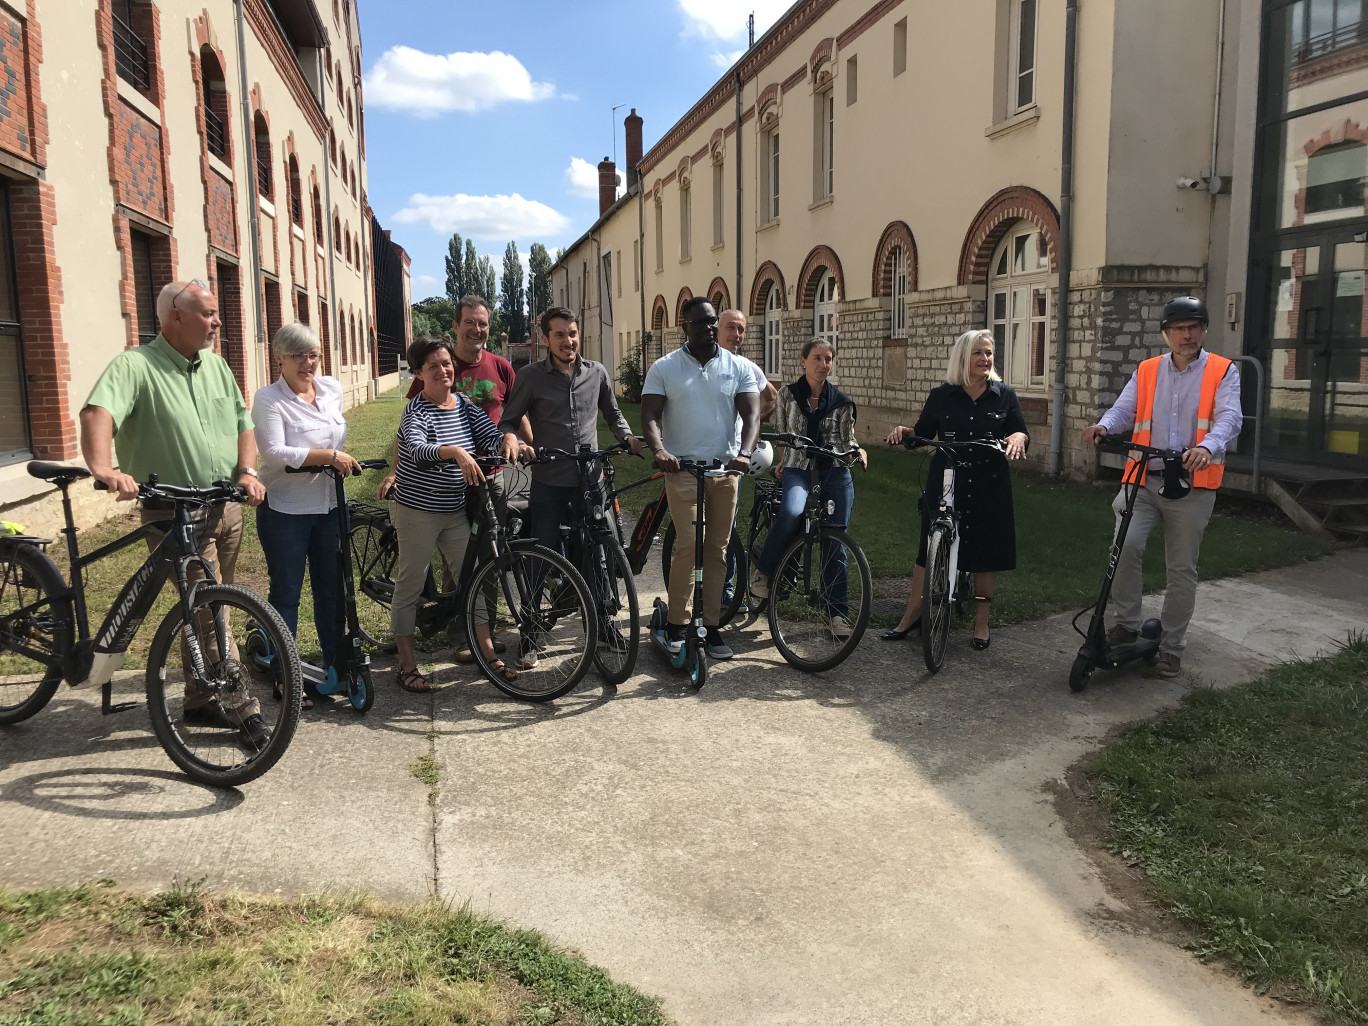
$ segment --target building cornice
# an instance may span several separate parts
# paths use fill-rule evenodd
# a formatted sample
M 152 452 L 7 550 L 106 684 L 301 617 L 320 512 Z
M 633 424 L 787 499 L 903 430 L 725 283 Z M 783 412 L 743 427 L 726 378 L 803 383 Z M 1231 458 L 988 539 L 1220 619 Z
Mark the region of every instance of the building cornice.
M 277 72 L 285 83 L 300 110 L 304 115 L 319 142 L 326 138 L 328 126 L 322 107 L 310 88 L 292 54 L 288 43 L 282 38 L 273 18 L 262 0 L 244 0 L 245 13 L 256 37 L 266 51 Z

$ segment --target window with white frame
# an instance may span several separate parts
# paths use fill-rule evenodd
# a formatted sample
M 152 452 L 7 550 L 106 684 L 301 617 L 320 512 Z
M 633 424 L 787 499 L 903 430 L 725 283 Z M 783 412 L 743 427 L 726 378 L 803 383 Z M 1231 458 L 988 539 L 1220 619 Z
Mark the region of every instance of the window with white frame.
M 691 188 L 681 186 L 680 193 L 680 260 L 685 261 L 691 259 Z
M 767 377 L 777 377 L 780 373 L 780 352 L 782 296 L 779 284 L 772 284 L 767 295 L 764 318 L 764 370 Z
M 1026 222 L 1017 222 L 999 245 L 993 256 L 988 290 L 990 323 L 995 342 L 997 368 L 1003 379 L 1016 388 L 1026 390 L 1042 390 L 1046 387 L 1049 364 L 1049 257 L 1047 240 L 1038 229 Z
M 829 198 L 834 194 L 834 89 L 828 88 L 816 94 L 815 103 L 815 120 L 814 141 L 818 148 L 815 163 L 818 172 L 814 192 L 814 202 Z
M 1010 33 L 1010 57 L 1011 61 L 1008 94 L 1009 113 L 1015 113 L 1036 104 L 1036 49 L 1038 0 L 1011 0 Z
M 779 162 L 780 146 L 779 132 L 777 126 L 762 134 L 760 147 L 761 197 L 761 222 L 766 224 L 779 219 L 779 208 L 780 166 Z
M 890 290 L 891 303 L 890 312 L 890 339 L 903 339 L 907 337 L 907 319 L 906 300 L 908 288 L 908 266 L 907 255 L 903 246 L 894 246 L 889 256 Z
M 713 186 L 713 247 L 724 245 L 724 166 L 722 160 L 714 161 L 712 178 Z
M 813 336 L 831 344 L 834 348 L 836 341 L 836 315 L 837 285 L 834 273 L 827 269 L 822 269 L 819 273 L 820 277 L 815 294 L 813 320 Z

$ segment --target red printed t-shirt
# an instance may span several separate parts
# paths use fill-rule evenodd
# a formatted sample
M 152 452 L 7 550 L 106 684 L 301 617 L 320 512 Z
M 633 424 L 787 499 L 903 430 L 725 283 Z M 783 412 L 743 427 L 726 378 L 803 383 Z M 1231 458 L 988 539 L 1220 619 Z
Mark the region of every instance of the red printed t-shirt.
M 482 350 L 480 358 L 473 363 L 466 363 L 458 358 L 454 358 L 455 380 L 452 390 L 460 393 L 482 408 L 495 424 L 499 423 L 503 405 L 514 384 L 516 373 L 509 361 L 503 357 L 488 350 Z M 415 377 L 409 388 L 406 398 L 411 399 L 422 390 L 422 380 Z

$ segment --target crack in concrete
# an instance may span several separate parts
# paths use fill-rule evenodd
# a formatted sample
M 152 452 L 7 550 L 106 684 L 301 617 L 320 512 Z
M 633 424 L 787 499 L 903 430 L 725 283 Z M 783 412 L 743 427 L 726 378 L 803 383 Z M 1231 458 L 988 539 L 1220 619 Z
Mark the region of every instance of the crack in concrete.
M 430 815 L 429 825 L 432 859 L 431 876 L 432 894 L 440 899 L 441 895 L 440 878 L 439 825 L 439 816 L 440 804 L 436 797 L 441 780 L 441 769 L 437 762 L 436 744 L 437 730 L 435 716 L 435 697 L 429 695 L 429 725 L 427 736 L 428 753 L 438 774 L 438 784 L 430 788 L 428 796 Z

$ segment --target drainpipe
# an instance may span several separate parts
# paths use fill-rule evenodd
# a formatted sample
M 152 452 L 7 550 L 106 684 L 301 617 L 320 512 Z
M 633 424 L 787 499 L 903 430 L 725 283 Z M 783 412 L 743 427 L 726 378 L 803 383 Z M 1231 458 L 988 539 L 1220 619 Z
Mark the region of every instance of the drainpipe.
M 743 200 L 742 146 L 742 81 L 739 66 L 734 73 L 736 142 L 736 277 L 734 306 L 740 310 L 742 304 L 743 264 L 742 246 L 743 238 L 742 220 Z
M 641 372 L 645 375 L 647 346 L 645 338 L 648 329 L 646 320 L 644 295 L 647 286 L 644 271 L 644 185 L 639 164 L 635 171 L 638 196 L 638 245 L 637 249 L 638 261 L 637 273 L 640 286 L 639 295 L 641 327 L 640 360 Z
M 248 174 L 249 200 L 249 241 L 252 276 L 252 291 L 257 345 L 254 350 L 254 363 L 266 345 L 262 289 L 262 272 L 260 252 L 258 194 L 256 183 L 256 164 L 253 114 L 251 105 L 245 44 L 245 27 L 244 0 L 235 0 L 235 5 L 243 129 Z
M 1068 353 L 1069 296 L 1072 254 L 1073 161 L 1075 116 L 1076 48 L 1079 0 L 1067 0 L 1066 13 L 1060 199 L 1060 237 L 1056 310 L 1056 354 L 1051 425 L 1051 445 L 1049 455 L 1049 472 L 1053 475 L 1061 474 L 1065 410 L 1067 357 Z
M 330 186 L 331 178 L 331 160 L 327 136 L 322 141 L 323 153 L 321 163 L 324 173 L 324 217 L 326 258 L 328 265 L 328 276 L 329 320 L 330 349 L 336 350 L 341 343 L 341 331 L 333 333 L 332 325 L 341 323 L 339 315 L 340 305 L 336 290 L 335 267 L 335 247 Z M 326 105 L 326 84 L 320 88 L 319 104 L 327 124 Z M 322 54 L 318 53 L 315 58 L 319 63 L 319 83 L 327 83 L 329 78 L 322 73 Z M 329 353 L 332 374 L 338 375 L 337 361 L 333 352 Z

